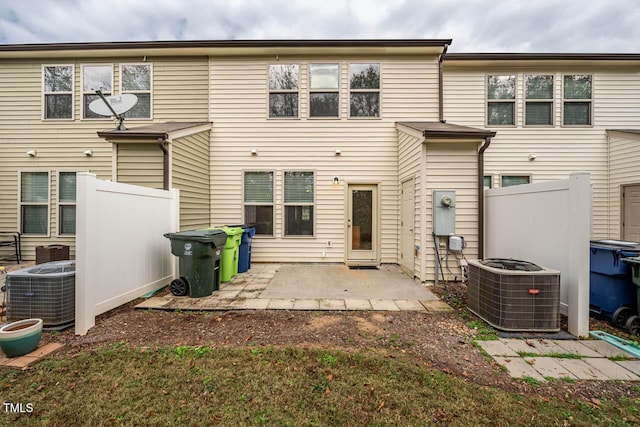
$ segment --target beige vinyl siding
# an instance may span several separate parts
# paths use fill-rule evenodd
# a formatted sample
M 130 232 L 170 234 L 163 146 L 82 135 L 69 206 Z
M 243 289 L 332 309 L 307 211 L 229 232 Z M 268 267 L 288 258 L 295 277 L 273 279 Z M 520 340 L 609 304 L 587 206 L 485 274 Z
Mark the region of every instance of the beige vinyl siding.
M 180 189 L 180 229 L 185 230 L 209 227 L 210 214 L 209 159 L 209 133 L 208 131 L 173 140 L 171 152 L 172 162 L 171 166 L 172 174 L 172 187 Z
M 117 148 L 117 181 L 124 183 L 141 186 L 159 189 L 163 189 L 163 154 L 159 147 L 154 143 L 120 143 Z
M 112 179 L 112 145 L 97 136 L 96 131 L 114 128 L 114 122 L 109 118 L 94 120 L 81 120 L 81 64 L 113 64 L 114 91 L 119 92 L 119 63 L 141 63 L 141 57 L 95 58 L 69 58 L 64 59 L 58 58 L 44 58 L 40 60 L 3 60 L 0 64 L 0 158 L 2 163 L 0 169 L 0 230 L 16 230 L 18 226 L 18 171 L 49 171 L 51 178 L 50 237 L 26 236 L 23 240 L 23 252 L 26 260 L 35 260 L 35 246 L 57 243 L 70 245 L 73 255 L 75 242 L 74 236 L 57 237 L 56 171 L 89 171 L 96 174 L 99 179 Z M 206 121 L 208 117 L 208 59 L 204 57 L 193 58 L 184 57 L 180 58 L 147 58 L 147 62 L 153 62 L 153 89 L 154 121 L 167 120 Z M 74 65 L 74 120 L 42 120 L 42 65 Z M 130 119 L 125 122 L 128 128 L 152 122 L 151 121 Z M 27 150 L 37 150 L 37 157 L 31 158 L 26 155 Z M 93 151 L 93 157 L 87 157 L 83 153 L 87 148 Z
M 621 222 L 622 210 L 621 192 L 624 185 L 636 184 L 640 184 L 640 141 L 640 134 L 611 131 L 608 136 L 609 140 L 610 152 L 609 165 L 610 169 L 609 192 L 609 224 L 608 237 L 612 239 L 618 239 L 622 238 L 622 226 Z
M 351 183 L 379 183 L 380 198 L 381 262 L 398 263 L 398 144 L 395 120 L 437 120 L 437 86 L 432 88 L 433 76 L 437 77 L 437 58 L 412 61 L 406 58 L 351 58 L 319 57 L 309 58 L 279 57 L 281 63 L 300 63 L 299 119 L 268 119 L 267 67 L 276 58 L 250 58 L 245 60 L 220 58 L 211 58 L 211 118 L 213 124 L 211 140 L 211 224 L 237 223 L 243 220 L 242 171 L 275 171 L 274 238 L 259 237 L 254 239 L 252 257 L 257 261 L 308 262 L 344 262 L 345 248 L 346 184 Z M 283 173 L 288 170 L 315 171 L 315 234 L 313 238 L 283 237 Z M 348 66 L 350 62 L 381 62 L 381 118 L 367 119 L 348 119 Z M 340 119 L 307 119 L 308 80 L 307 69 L 310 62 L 340 63 Z M 401 98 L 414 99 L 415 92 L 427 94 L 402 115 L 398 107 Z M 333 176 L 340 176 L 340 185 L 333 185 Z M 407 63 L 412 63 L 411 71 L 404 70 Z M 337 148 L 343 152 L 339 157 L 334 154 Z M 257 155 L 251 156 L 251 149 L 257 149 Z
M 481 141 L 427 141 L 425 145 L 426 157 L 426 183 L 424 193 L 426 202 L 425 217 L 425 235 L 426 241 L 424 255 L 426 259 L 426 276 L 422 277 L 422 281 L 433 281 L 435 277 L 435 252 L 433 238 L 433 190 L 454 190 L 456 194 L 456 211 L 455 234 L 464 237 L 467 247 L 463 250 L 467 259 L 477 259 L 478 249 L 478 218 L 477 157 L 478 147 Z M 461 272 L 454 255 L 450 253 L 449 260 L 449 267 L 454 274 L 461 278 Z M 443 257 L 446 253 L 445 238 L 441 237 L 442 246 L 441 253 Z M 444 267 L 445 278 L 449 280 L 453 279 Z
M 495 127 L 490 129 L 498 131 L 485 155 L 485 174 L 507 175 L 532 174 L 532 183 L 567 178 L 571 172 L 590 171 L 593 191 L 592 238 L 607 238 L 609 210 L 607 206 L 609 189 L 607 182 L 608 173 L 606 128 L 633 127 L 640 121 L 640 110 L 637 106 L 637 101 L 640 97 L 640 82 L 637 78 L 637 71 L 624 67 L 606 67 L 584 64 L 574 67 L 541 64 L 537 67 L 459 67 L 445 64 L 444 81 L 444 114 L 447 121 L 458 124 L 484 128 L 486 107 L 485 90 L 486 74 L 513 74 L 517 75 L 516 102 L 516 127 Z M 591 74 L 593 78 L 593 127 L 562 127 L 562 76 L 566 74 Z M 525 74 L 550 74 L 554 76 L 554 127 L 541 128 L 524 126 L 524 94 L 523 83 Z M 538 157 L 532 162 L 527 158 L 531 152 Z
M 421 206 L 423 200 L 423 196 L 421 191 L 423 175 L 421 165 L 424 137 L 410 134 L 409 131 L 398 130 L 398 161 L 399 189 L 403 188 L 401 183 L 409 179 L 414 179 L 414 221 L 413 225 L 414 235 L 414 246 L 421 248 L 414 260 L 414 275 L 422 280 L 424 276 L 424 267 L 422 256 L 422 250 L 425 246 L 425 240 L 423 231 L 424 223 Z M 402 229 L 399 225 L 399 250 L 401 250 Z M 401 194 L 399 194 L 398 202 L 401 207 L 402 199 Z

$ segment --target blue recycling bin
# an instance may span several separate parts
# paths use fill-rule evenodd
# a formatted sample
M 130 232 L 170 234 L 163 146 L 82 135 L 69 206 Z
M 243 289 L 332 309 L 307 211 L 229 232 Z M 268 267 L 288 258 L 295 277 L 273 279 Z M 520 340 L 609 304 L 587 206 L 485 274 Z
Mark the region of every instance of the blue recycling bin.
M 627 318 L 636 312 L 636 287 L 632 282 L 630 266 L 621 260 L 628 257 L 637 257 L 640 252 L 640 243 L 611 240 L 591 241 L 590 248 L 590 311 L 608 317 L 615 326 L 623 327 Z
M 237 225 L 232 225 L 228 227 L 239 227 L 243 229 L 243 232 L 239 248 L 238 267 L 238 272 L 241 273 L 246 272 L 250 269 L 251 265 L 251 251 L 252 239 L 255 234 L 255 227 L 252 225 L 242 224 Z

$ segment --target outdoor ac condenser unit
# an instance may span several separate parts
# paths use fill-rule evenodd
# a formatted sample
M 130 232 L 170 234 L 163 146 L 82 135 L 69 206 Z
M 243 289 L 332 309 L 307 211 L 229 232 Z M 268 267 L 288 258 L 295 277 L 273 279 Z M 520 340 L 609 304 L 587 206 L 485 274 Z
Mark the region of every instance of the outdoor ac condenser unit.
M 75 319 L 75 261 L 58 261 L 38 265 L 30 268 L 8 273 L 6 281 L 7 313 L 7 321 L 15 321 L 30 318 L 41 318 L 45 327 L 60 327 L 72 324 Z
M 560 275 L 558 271 L 541 267 L 529 262 L 509 259 L 489 259 L 482 261 L 469 261 L 469 273 L 467 301 L 469 310 L 497 329 L 509 331 L 556 332 L 560 330 Z

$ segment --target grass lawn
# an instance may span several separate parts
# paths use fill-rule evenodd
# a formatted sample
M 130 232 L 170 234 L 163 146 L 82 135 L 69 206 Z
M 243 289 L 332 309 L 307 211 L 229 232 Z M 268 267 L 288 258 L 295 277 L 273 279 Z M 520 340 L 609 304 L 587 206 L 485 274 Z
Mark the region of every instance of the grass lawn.
M 77 354 L 73 357 L 42 360 L 27 371 L 0 370 L 0 388 L 3 402 L 30 404 L 34 411 L 21 414 L 4 411 L 0 416 L 0 425 L 78 425 L 113 425 L 206 426 L 210 425 L 329 426 L 393 425 L 412 426 L 439 424 L 473 426 L 634 425 L 640 423 L 640 400 L 602 401 L 598 406 L 569 398 L 565 401 L 516 394 L 463 382 L 457 378 L 421 365 L 407 357 L 394 357 L 372 351 L 344 351 L 296 347 L 282 348 L 220 348 L 184 346 L 140 349 L 122 343 Z

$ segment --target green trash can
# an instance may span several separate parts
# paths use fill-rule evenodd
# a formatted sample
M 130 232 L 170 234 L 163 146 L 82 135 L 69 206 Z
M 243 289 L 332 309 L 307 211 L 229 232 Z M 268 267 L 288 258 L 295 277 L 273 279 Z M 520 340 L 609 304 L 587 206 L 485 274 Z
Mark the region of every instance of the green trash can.
M 164 234 L 171 242 L 171 248 L 172 254 L 179 257 L 179 277 L 171 282 L 170 289 L 173 295 L 180 296 L 188 295 L 195 298 L 208 296 L 219 289 L 221 256 L 227 237 L 226 232 L 219 230 L 196 230 Z
M 204 230 L 220 230 L 225 233 L 227 238 L 222 255 L 220 274 L 220 282 L 228 282 L 230 279 L 238 274 L 238 270 L 239 248 L 244 230 L 239 227 L 228 227 L 224 226 L 222 227 L 217 227 L 206 229 Z

